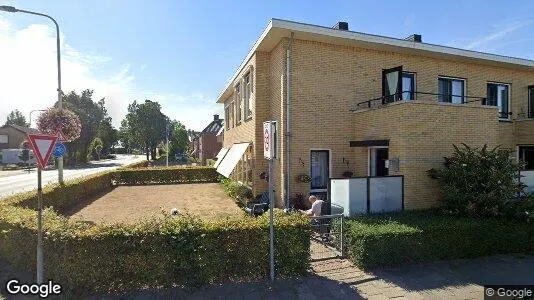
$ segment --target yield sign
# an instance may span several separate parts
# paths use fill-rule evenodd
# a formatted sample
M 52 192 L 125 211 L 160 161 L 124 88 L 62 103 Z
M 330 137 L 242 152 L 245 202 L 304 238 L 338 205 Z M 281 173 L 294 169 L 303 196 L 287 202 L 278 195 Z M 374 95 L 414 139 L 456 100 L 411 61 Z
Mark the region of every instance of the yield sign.
M 42 170 L 46 166 L 54 148 L 54 146 L 59 136 L 28 134 L 28 139 L 34 152 L 35 157 L 37 158 L 38 165 Z

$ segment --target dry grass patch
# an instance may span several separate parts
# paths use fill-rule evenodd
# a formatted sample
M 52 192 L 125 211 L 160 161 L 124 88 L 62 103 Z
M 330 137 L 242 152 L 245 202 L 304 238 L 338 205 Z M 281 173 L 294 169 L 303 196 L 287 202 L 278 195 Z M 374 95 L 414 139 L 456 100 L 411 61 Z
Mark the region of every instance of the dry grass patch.
M 226 195 L 218 183 L 198 184 L 153 185 L 145 186 L 120 186 L 89 203 L 70 212 L 71 218 L 75 220 L 80 220 L 98 223 L 135 223 L 142 219 L 157 216 L 163 216 L 162 211 L 170 213 L 171 209 L 176 208 L 182 213 L 189 213 L 205 219 L 213 219 L 219 217 L 240 215 L 242 212 L 233 200 Z

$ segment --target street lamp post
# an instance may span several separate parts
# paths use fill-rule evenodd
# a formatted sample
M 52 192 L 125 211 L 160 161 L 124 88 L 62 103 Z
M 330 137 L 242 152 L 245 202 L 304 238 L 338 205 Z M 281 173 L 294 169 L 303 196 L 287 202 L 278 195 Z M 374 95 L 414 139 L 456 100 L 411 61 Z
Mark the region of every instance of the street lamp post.
M 61 70 L 60 47 L 60 33 L 59 26 L 55 19 L 48 15 L 36 12 L 29 11 L 16 8 L 12 6 L 0 6 L 0 11 L 15 13 L 18 12 L 30 14 L 45 17 L 51 20 L 55 24 L 56 30 L 56 35 L 57 57 L 57 73 L 58 85 L 57 89 L 58 97 L 58 108 L 62 109 L 62 100 L 61 77 Z M 64 184 L 63 177 L 63 157 L 58 157 L 58 180 L 60 184 Z
M 42 201 L 42 192 L 41 183 L 42 179 L 41 172 L 41 168 L 38 168 L 38 212 L 37 225 L 38 229 L 37 236 L 37 283 L 41 285 L 44 281 L 44 257 L 43 240 L 42 217 L 43 204 Z M 18 12 L 41 16 L 48 18 L 53 21 L 56 27 L 57 41 L 57 56 L 58 86 L 57 90 L 58 94 L 58 107 L 62 108 L 61 76 L 60 51 L 60 35 L 58 23 L 51 17 L 45 14 L 18 9 L 12 6 L 0 6 L 0 11 L 15 13 Z M 63 184 L 63 159 L 58 157 L 58 180 L 60 184 Z
M 45 109 L 39 109 L 37 110 L 31 110 L 29 116 L 29 122 L 31 128 L 32 120 L 32 113 L 39 111 L 45 111 Z

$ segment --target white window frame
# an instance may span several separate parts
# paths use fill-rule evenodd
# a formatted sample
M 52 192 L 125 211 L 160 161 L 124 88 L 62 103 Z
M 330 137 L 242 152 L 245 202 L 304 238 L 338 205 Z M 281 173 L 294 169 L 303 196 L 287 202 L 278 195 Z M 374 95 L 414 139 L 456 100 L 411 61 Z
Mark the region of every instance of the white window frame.
M 488 84 L 500 85 L 504 85 L 508 87 L 508 114 L 506 118 L 501 118 L 501 115 L 499 111 L 499 120 L 509 121 L 511 119 L 511 115 L 509 114 L 511 110 L 511 84 L 509 83 L 498 82 L 488 81 L 486 85 L 486 89 Z M 494 107 L 497 107 L 499 110 L 498 104 Z M 488 96 L 487 94 L 486 97 Z
M 250 69 L 243 77 L 243 83 L 244 91 L 243 89 L 244 101 L 244 120 L 248 120 L 252 118 L 253 113 L 251 108 L 252 100 L 253 88 L 253 84 L 252 69 Z M 246 79 L 248 78 L 248 84 L 246 80 Z M 250 109 L 250 113 L 249 115 L 249 111 Z M 248 89 L 248 94 L 247 92 Z
M 405 71 L 403 71 L 401 76 L 401 80 L 403 79 L 403 75 L 406 74 L 413 75 L 414 80 L 413 85 L 413 99 L 405 100 L 400 99 L 402 100 L 400 101 L 405 101 L 416 100 L 417 98 L 417 73 L 413 72 Z M 401 99 L 404 92 L 406 91 L 402 91 L 401 95 Z M 403 88 L 404 90 L 404 86 L 403 84 Z
M 242 114 L 243 108 L 242 110 L 243 104 L 243 93 L 241 81 L 239 81 L 235 84 L 234 88 L 234 92 L 235 112 L 235 122 L 236 126 L 241 124 L 242 118 Z
M 328 151 L 329 159 L 329 178 L 330 180 L 333 176 L 332 177 L 333 172 L 332 163 L 332 151 L 331 149 L 319 148 L 310 148 L 309 151 L 310 163 L 309 167 L 310 173 L 310 178 L 311 176 L 311 163 L 312 165 L 311 156 L 311 152 L 314 151 Z M 311 185 L 312 184 L 308 185 L 310 189 L 310 193 L 315 193 L 328 192 L 328 187 L 325 189 L 311 189 Z
M 441 103 L 446 103 L 458 105 L 459 104 L 463 104 L 467 103 L 467 94 L 468 96 L 467 89 L 467 79 L 465 78 L 438 75 L 438 102 Z M 445 102 L 439 101 L 439 97 L 442 96 L 439 92 L 439 79 L 446 79 L 451 80 L 462 81 L 463 83 L 463 89 L 462 102 L 460 103 L 453 103 L 451 98 L 451 102 Z M 451 97 L 459 97 L 456 95 L 451 95 Z M 452 94 L 452 89 L 451 92 Z
M 368 172 L 368 176 L 370 177 L 372 176 L 371 173 L 371 150 L 374 149 L 382 149 L 387 148 L 388 150 L 388 158 L 389 156 L 389 146 L 369 146 L 368 149 L 367 159 L 368 165 L 368 169 L 367 167 Z M 389 173 L 389 167 L 388 169 L 388 175 Z M 389 161 L 389 158 L 388 159 Z
M 228 103 L 227 105 L 226 103 L 224 110 L 225 108 L 225 121 L 224 119 L 225 130 L 229 130 L 231 128 L 230 125 L 230 103 Z

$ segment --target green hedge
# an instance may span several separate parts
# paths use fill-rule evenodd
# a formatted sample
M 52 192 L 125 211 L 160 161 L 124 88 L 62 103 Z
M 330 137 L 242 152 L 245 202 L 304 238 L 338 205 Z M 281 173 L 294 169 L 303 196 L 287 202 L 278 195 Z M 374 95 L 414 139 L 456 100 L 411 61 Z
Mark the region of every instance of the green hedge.
M 87 176 L 67 181 L 62 185 L 57 184 L 47 185 L 43 187 L 43 203 L 44 207 L 52 207 L 56 210 L 62 213 L 67 211 L 77 204 L 93 196 L 103 192 L 108 191 L 112 188 L 112 181 L 115 171 L 111 171 Z M 13 195 L 2 200 L 1 202 L 7 203 L 29 208 L 36 209 L 37 205 L 37 191 L 32 191 Z
M 138 168 L 144 168 L 148 167 L 149 163 L 149 161 L 145 160 L 130 164 L 120 168 L 121 169 Z
M 423 212 L 408 212 L 393 214 L 375 215 L 352 218 L 347 221 L 347 249 L 349 258 L 358 266 L 364 268 L 371 268 L 381 266 L 388 266 L 438 260 L 466 258 L 509 253 L 534 253 L 534 224 L 498 219 L 482 219 L 464 218 L 447 215 L 432 211 Z
M 174 217 L 149 221 L 135 225 L 89 225 L 70 221 L 50 210 L 46 210 L 44 224 L 46 233 L 44 237 L 45 278 L 52 278 L 74 294 L 124 291 L 136 289 L 155 288 L 231 281 L 252 280 L 267 277 L 269 268 L 268 241 L 268 217 L 230 219 L 206 222 L 186 216 Z M 0 205 L 0 255 L 15 265 L 31 272 L 35 270 L 36 223 L 34 211 L 20 207 Z M 309 268 L 309 220 L 299 215 L 285 215 L 279 212 L 276 216 L 276 271 L 278 277 L 305 275 Z
M 218 182 L 219 175 L 215 169 L 211 167 L 159 167 L 161 168 L 137 169 L 122 169 L 117 171 L 115 175 L 115 179 L 118 184 L 132 185 L 157 184 L 186 183 L 209 183 Z

